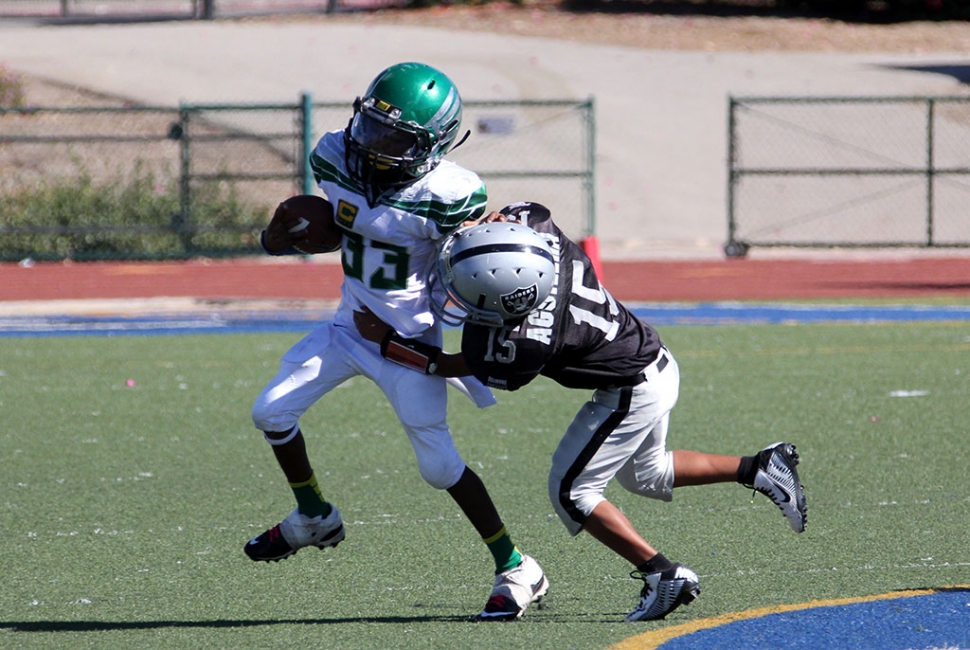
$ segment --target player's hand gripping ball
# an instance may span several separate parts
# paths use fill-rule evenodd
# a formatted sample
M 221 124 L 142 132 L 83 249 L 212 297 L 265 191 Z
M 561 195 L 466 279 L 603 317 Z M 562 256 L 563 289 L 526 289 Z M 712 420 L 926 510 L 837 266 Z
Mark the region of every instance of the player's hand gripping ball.
M 328 253 L 339 249 L 343 233 L 334 220 L 334 210 L 332 204 L 324 198 L 314 195 L 297 195 L 282 202 L 277 208 L 264 236 L 264 246 L 271 252 L 281 252 L 291 247 L 305 254 Z

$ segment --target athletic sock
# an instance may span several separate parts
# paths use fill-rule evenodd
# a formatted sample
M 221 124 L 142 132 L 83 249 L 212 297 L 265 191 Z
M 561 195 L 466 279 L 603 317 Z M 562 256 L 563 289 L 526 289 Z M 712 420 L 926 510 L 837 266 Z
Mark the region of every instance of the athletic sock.
M 496 574 L 512 569 L 519 565 L 522 561 L 522 555 L 512 542 L 507 529 L 503 526 L 498 533 L 489 538 L 483 540 L 492 554 L 495 561 L 496 569 Z
M 737 475 L 737 483 L 748 486 L 753 485 L 757 473 L 758 465 L 758 456 L 744 456 L 741 459 Z
M 307 481 L 289 484 L 293 492 L 297 502 L 297 508 L 300 513 L 309 517 L 328 516 L 332 510 L 331 506 L 322 496 L 315 474 L 311 474 L 311 476 Z
M 637 566 L 637 570 L 645 574 L 659 573 L 667 570 L 673 567 L 673 565 L 665 556 L 658 552 L 653 558 Z

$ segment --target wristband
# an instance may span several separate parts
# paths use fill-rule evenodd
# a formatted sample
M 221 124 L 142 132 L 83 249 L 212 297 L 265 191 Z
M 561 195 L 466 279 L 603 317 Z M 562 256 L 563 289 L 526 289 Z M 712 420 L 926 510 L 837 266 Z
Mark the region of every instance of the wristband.
M 429 375 L 433 374 L 437 368 L 437 358 L 441 352 L 440 348 L 416 340 L 403 338 L 391 328 L 382 340 L 380 350 L 383 358 L 413 370 Z

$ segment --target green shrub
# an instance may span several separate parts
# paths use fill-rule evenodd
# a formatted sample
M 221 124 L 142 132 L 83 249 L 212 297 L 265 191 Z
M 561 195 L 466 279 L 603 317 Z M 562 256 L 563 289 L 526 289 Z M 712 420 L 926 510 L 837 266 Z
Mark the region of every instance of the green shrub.
M 176 182 L 158 182 L 155 175 L 137 166 L 128 178 L 114 183 L 98 184 L 83 170 L 74 178 L 46 181 L 4 197 L 0 204 L 0 233 L 3 239 L 0 258 L 7 261 L 31 258 L 40 260 L 141 259 L 182 259 L 198 256 L 223 256 L 258 253 L 258 233 L 268 220 L 269 207 L 253 205 L 241 200 L 231 183 L 209 182 L 192 186 L 191 209 L 182 215 L 179 187 Z
M 0 107 L 17 108 L 24 107 L 26 103 L 23 79 L 18 75 L 10 71 L 5 64 L 0 63 Z

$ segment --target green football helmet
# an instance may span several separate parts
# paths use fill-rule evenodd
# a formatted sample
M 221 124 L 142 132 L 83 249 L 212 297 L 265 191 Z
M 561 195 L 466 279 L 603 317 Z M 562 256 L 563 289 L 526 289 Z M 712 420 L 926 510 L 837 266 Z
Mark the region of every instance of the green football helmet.
M 407 185 L 431 171 L 453 146 L 460 127 L 462 112 L 461 98 L 456 87 L 448 77 L 436 69 L 421 63 L 408 62 L 394 65 L 381 72 L 372 82 L 363 97 L 358 97 L 354 104 L 354 113 L 344 133 L 347 168 L 352 178 L 363 186 L 369 201 L 374 202 L 380 197 Z

